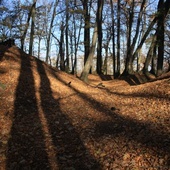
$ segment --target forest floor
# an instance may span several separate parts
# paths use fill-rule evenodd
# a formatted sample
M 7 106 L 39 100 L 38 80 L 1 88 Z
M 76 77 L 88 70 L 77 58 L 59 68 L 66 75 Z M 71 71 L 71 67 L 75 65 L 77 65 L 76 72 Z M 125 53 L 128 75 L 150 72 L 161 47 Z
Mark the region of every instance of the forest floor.
M 37 59 L 26 54 L 16 47 L 9 48 L 0 46 L 0 55 L 0 170 L 33 170 L 59 170 L 126 170 L 166 170 L 170 169 L 170 72 L 159 80 L 138 85 L 132 84 L 126 80 L 113 80 L 108 76 L 101 77 L 94 75 L 89 75 L 90 84 L 85 84 L 76 77 L 57 70 L 51 67 Z

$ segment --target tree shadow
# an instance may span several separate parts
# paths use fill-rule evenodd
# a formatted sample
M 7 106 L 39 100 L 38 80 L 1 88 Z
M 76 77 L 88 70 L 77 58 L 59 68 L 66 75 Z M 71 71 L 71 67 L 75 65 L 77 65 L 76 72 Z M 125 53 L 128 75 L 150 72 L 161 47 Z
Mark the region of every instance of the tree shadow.
M 48 78 L 44 67 L 42 62 L 37 61 L 37 67 L 40 78 L 41 83 L 40 84 L 40 91 L 41 105 L 46 119 L 48 123 L 50 134 L 51 134 L 53 143 L 56 149 L 56 153 L 55 157 L 56 157 L 58 163 L 59 169 L 78 169 L 76 170 L 83 169 L 81 170 L 90 169 L 100 169 L 100 165 L 99 164 L 88 151 L 81 140 L 79 135 L 69 119 L 69 117 L 61 111 L 59 101 L 55 99 L 54 99 L 51 88 L 50 87 L 50 82 Z
M 160 128 L 158 128 L 154 125 L 152 123 L 142 122 L 141 121 L 122 116 L 121 117 L 121 113 L 119 114 L 115 112 L 119 110 L 117 108 L 113 107 L 115 109 L 109 108 L 108 108 L 101 103 L 90 97 L 86 94 L 82 92 L 81 92 L 72 86 L 69 87 L 76 93 L 78 93 L 81 98 L 91 104 L 90 106 L 95 108 L 96 110 L 105 115 L 110 117 L 111 119 L 110 121 L 106 121 L 94 122 L 95 126 L 93 137 L 94 138 L 98 141 L 99 139 L 100 138 L 106 135 L 111 135 L 113 138 L 119 136 L 131 142 L 134 141 L 154 152 L 154 154 L 158 157 L 162 157 L 166 159 L 165 166 L 165 168 L 170 168 L 170 134 L 162 127 L 158 125 L 156 126 Z M 65 85 L 67 85 L 67 82 L 60 77 L 55 74 L 51 72 L 53 75 L 55 77 L 61 82 Z
M 47 154 L 45 148 L 44 137 L 42 129 L 40 120 L 38 114 L 37 99 L 36 101 L 34 81 L 30 60 L 29 56 L 21 54 L 21 66 L 20 75 L 18 80 L 18 84 L 16 90 L 14 106 L 14 114 L 10 137 L 8 144 L 7 158 L 6 169 L 46 169 L 50 169 Z
M 165 169 L 170 168 L 170 134 L 163 131 L 160 126 L 159 130 L 155 128 L 152 124 L 144 122 L 140 122 L 136 120 L 126 117 L 119 115 L 121 114 L 113 113 L 112 116 L 112 120 L 110 121 L 101 121 L 96 124 L 95 131 L 96 133 L 94 137 L 98 139 L 104 136 L 108 136 L 108 135 L 114 138 L 119 137 L 123 138 L 122 137 L 128 141 L 127 145 L 134 142 L 139 144 L 143 147 L 147 148 L 153 152 L 157 157 L 165 159 L 165 161 L 164 165 L 159 165 L 161 166 L 156 168 L 163 168 Z
M 3 46 L 5 45 L 0 45 L 0 62 L 3 60 L 4 54 L 8 49 L 10 47 Z
M 128 76 L 124 76 L 119 79 L 125 80 L 128 84 L 132 86 L 141 84 L 141 80 L 140 82 L 139 79 L 134 75 L 130 75 Z
M 170 101 L 170 97 L 167 95 L 159 93 L 161 92 L 155 91 L 153 92 L 155 93 L 149 92 L 138 92 L 126 94 L 122 92 L 117 92 L 109 91 L 111 90 L 104 88 L 106 89 L 101 89 L 104 90 L 109 94 L 112 94 L 120 96 L 129 97 L 137 97 L 144 98 L 153 99 L 157 98 L 163 100 L 161 99 L 165 100 Z
M 114 79 L 112 75 L 107 75 L 101 74 L 99 75 L 102 81 L 114 80 L 112 79 Z

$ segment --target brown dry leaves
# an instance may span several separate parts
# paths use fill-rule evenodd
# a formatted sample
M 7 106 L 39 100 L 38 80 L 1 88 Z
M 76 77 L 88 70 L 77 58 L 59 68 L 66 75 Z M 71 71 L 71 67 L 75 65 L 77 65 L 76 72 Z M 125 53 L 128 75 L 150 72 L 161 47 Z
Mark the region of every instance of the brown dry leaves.
M 170 101 L 170 79 L 168 78 L 136 86 L 130 86 L 125 80 L 114 80 L 102 81 L 98 76 L 90 75 L 90 85 L 85 84 L 75 77 L 48 67 L 47 65 L 32 57 L 30 57 L 19 51 L 16 47 L 12 47 L 4 56 L 0 62 L 0 155 L 0 165 L 3 169 L 7 168 L 11 168 L 15 169 L 19 168 L 58 169 L 99 169 L 108 170 L 115 169 L 119 170 L 130 169 L 149 169 L 154 170 L 158 169 L 165 170 L 170 168 L 170 109 L 169 105 Z M 101 81 L 105 87 L 95 88 Z M 22 76 L 22 80 L 18 79 Z

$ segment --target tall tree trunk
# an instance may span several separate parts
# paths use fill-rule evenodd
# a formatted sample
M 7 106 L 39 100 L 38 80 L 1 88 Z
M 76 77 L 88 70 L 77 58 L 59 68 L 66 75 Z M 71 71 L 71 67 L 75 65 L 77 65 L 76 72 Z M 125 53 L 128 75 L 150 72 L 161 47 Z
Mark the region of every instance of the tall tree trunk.
M 150 62 L 151 64 L 152 57 L 153 59 L 153 54 L 156 43 L 156 34 L 154 35 L 153 36 L 150 48 L 147 55 L 143 69 L 143 73 L 146 74 L 150 71 L 148 69 Z
M 117 72 L 116 76 L 119 76 L 120 74 L 120 0 L 118 0 L 117 5 Z
M 157 50 L 156 43 L 155 46 L 153 50 L 152 62 L 151 67 L 150 73 L 156 75 L 157 71 L 156 66 L 157 68 L 157 66 L 156 62 L 155 62 L 157 58 L 157 53 L 156 55 Z
M 74 28 L 74 44 L 75 48 L 74 55 L 75 55 L 74 62 L 74 72 L 73 73 L 77 75 L 77 55 L 78 47 L 80 39 L 81 31 L 83 22 L 82 21 L 82 17 L 81 20 L 80 25 L 78 33 L 78 37 L 77 34 L 76 28 L 77 30 L 76 25 L 76 23 L 75 16 L 73 16 L 74 20 L 74 24 L 73 22 Z
M 105 58 L 102 69 L 103 74 L 107 75 L 108 69 L 107 65 L 108 63 L 108 56 L 109 44 L 112 37 L 110 33 L 112 31 L 110 30 L 107 31 L 106 40 L 106 44 L 104 44 L 105 54 Z
M 40 59 L 40 51 L 41 47 L 40 49 L 41 45 L 41 37 L 39 35 L 38 40 L 38 59 Z
M 65 33 L 66 47 L 66 70 L 68 73 L 69 69 L 69 51 L 68 36 L 68 28 L 69 14 L 69 0 L 67 0 L 65 1 L 66 5 L 66 24 Z
M 157 30 L 157 38 L 158 54 L 157 69 L 157 76 L 161 75 L 163 68 L 164 51 L 164 23 L 165 19 L 164 14 L 164 8 L 163 3 L 164 5 L 164 0 L 159 0 L 158 7 L 158 12 L 159 16 L 158 14 Z
M 137 46 L 139 45 L 140 41 L 144 34 L 146 30 L 146 24 L 147 26 L 146 21 L 146 9 L 144 4 L 143 9 L 144 7 L 143 12 L 143 18 L 142 27 L 140 33 L 138 37 L 138 41 Z M 136 56 L 137 58 L 137 72 L 141 71 L 140 70 L 140 64 L 142 63 L 139 62 L 142 55 L 142 49 L 140 49 L 136 55 L 138 56 Z M 138 19 L 139 21 L 139 18 Z
M 53 24 L 56 13 L 56 9 L 58 2 L 58 0 L 56 0 L 53 8 L 53 11 L 51 20 L 48 34 L 47 39 L 47 43 L 46 58 L 46 63 L 48 63 L 50 49 L 50 45 L 51 35 Z
M 133 0 L 132 6 L 132 10 L 130 11 L 129 24 L 129 31 L 128 38 L 129 40 L 128 39 L 127 48 L 127 56 L 125 70 L 125 74 L 129 74 L 133 73 L 133 62 L 135 58 L 137 55 L 136 53 L 136 56 L 133 56 L 135 46 L 137 42 L 138 36 L 139 36 L 140 24 L 142 20 L 143 13 L 144 7 L 146 3 L 146 0 L 143 0 L 141 4 L 140 10 L 137 21 L 136 30 L 132 43 L 132 45 L 130 41 L 132 40 L 129 39 L 131 37 L 131 32 L 132 24 L 134 16 L 134 7 L 135 3 Z
M 113 75 L 115 79 L 116 67 L 116 62 L 115 47 L 115 32 L 114 23 L 115 25 L 114 19 L 114 15 L 113 4 L 113 0 L 110 0 L 111 9 L 112 23 L 112 43 L 113 57 Z
M 132 74 L 133 72 L 133 68 L 132 57 L 132 53 L 131 38 L 132 26 L 133 22 L 134 12 L 134 0 L 133 0 L 131 8 L 128 12 L 129 12 L 129 22 L 127 24 L 127 53 L 126 58 L 125 69 L 123 74 Z
M 29 25 L 32 14 L 34 7 L 36 3 L 36 0 L 32 5 L 28 15 L 27 21 L 23 34 L 21 38 L 21 50 L 24 50 L 24 45 L 27 32 Z
M 88 4 L 88 0 L 83 0 L 84 17 L 84 19 L 85 20 L 84 23 L 85 23 L 84 30 L 84 46 L 85 50 L 84 63 L 85 64 L 87 59 L 89 55 L 90 49 L 90 17 Z
M 102 73 L 102 17 L 103 5 L 104 1 L 98 0 L 98 4 L 97 17 L 97 21 L 98 27 L 97 25 L 98 29 L 97 29 L 98 31 L 98 39 L 97 54 L 97 73 L 100 74 Z
M 32 13 L 31 18 L 32 16 L 31 29 L 30 37 L 29 50 L 29 55 L 32 55 L 33 49 L 34 34 L 35 20 L 36 5 L 36 0 L 34 0 L 33 3 L 34 5 L 32 9 Z
M 107 75 L 107 69 L 108 55 L 108 47 L 106 47 L 105 50 L 105 57 L 104 61 L 103 68 L 102 70 L 104 75 Z
M 65 52 L 64 39 L 64 32 L 65 26 L 64 28 L 64 24 L 62 21 L 60 29 L 61 31 L 59 45 L 60 60 L 60 70 L 65 71 L 65 67 L 64 56 Z
M 74 48 L 73 43 L 73 36 L 72 31 L 69 36 L 70 36 L 70 49 L 71 55 L 70 53 L 71 57 L 71 73 L 74 74 L 74 65 L 73 52 L 74 54 L 73 46 Z
M 90 71 L 93 60 L 93 58 L 95 51 L 97 40 L 97 23 L 96 21 L 94 30 L 93 35 L 91 49 L 88 57 L 83 70 L 80 77 L 81 80 L 87 83 L 89 82 L 88 79 L 88 75 Z

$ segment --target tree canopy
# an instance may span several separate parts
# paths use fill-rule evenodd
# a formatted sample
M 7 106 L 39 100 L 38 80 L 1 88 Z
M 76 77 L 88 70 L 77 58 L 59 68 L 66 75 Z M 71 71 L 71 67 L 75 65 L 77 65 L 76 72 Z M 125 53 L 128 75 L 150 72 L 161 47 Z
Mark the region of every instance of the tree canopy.
M 16 44 L 31 55 L 33 55 L 62 70 L 74 74 L 78 74 L 82 73 L 82 80 L 87 80 L 88 73 L 107 74 L 112 75 L 116 78 L 122 74 L 125 75 L 140 72 L 146 74 L 150 72 L 155 75 L 159 75 L 168 70 L 170 61 L 170 45 L 169 41 L 170 35 L 170 27 L 169 12 L 170 4 L 169 0 L 162 0 L 154 1 L 146 0 L 130 1 L 122 0 L 114 1 L 110 0 L 106 1 L 90 0 L 51 0 L 47 1 L 43 0 L 29 0 L 18 1 L 12 0 L 10 4 L 1 2 L 0 10 L 1 14 L 0 21 L 0 37 L 1 41 L 11 38 L 16 39 Z M 94 36 L 96 32 L 96 37 Z

